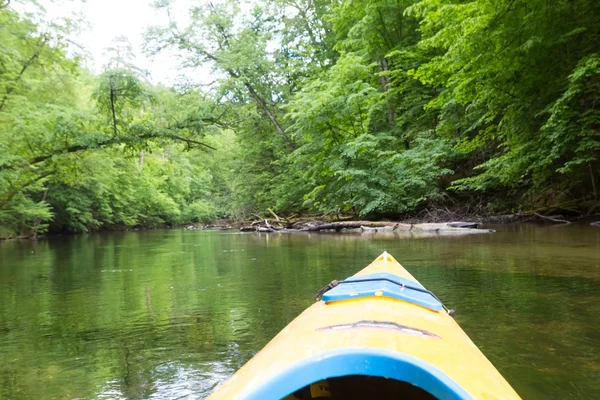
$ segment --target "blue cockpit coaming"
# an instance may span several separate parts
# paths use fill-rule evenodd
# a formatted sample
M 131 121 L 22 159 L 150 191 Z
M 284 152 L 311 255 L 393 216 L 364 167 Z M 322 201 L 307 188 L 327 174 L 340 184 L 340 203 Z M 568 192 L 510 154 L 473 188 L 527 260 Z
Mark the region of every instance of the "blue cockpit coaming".
M 474 398 L 453 380 L 435 367 L 415 357 L 402 353 L 369 348 L 343 348 L 329 351 L 315 355 L 295 364 L 260 383 L 257 388 L 252 388 L 241 397 L 246 400 L 280 399 L 308 385 L 326 379 L 354 375 L 358 375 L 387 378 L 409 383 L 426 391 L 440 400 L 469 400 Z
M 394 298 L 412 303 L 438 312 L 443 309 L 443 304 L 432 294 L 417 282 L 403 278 L 391 273 L 375 273 L 363 275 L 353 276 L 341 282 L 337 286 L 323 294 L 322 300 L 326 302 L 340 301 L 374 296 Z

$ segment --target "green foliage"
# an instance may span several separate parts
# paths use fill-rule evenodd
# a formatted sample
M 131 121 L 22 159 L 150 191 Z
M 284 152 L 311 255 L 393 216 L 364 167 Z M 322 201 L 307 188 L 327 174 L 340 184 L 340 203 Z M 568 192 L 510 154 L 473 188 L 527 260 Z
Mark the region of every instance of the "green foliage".
M 242 218 L 271 209 L 279 213 L 346 212 L 362 216 L 396 216 L 438 203 L 477 200 L 495 211 L 567 204 L 570 211 L 589 212 L 597 206 L 600 144 L 600 2 L 583 0 L 575 6 L 571 0 L 382 0 L 270 0 L 250 5 L 233 0 L 223 0 L 189 8 L 188 25 L 181 26 L 171 18 L 170 1 L 157 2 L 169 23 L 148 29 L 145 46 L 149 54 L 167 49 L 178 54 L 184 68 L 212 68 L 216 80 L 207 86 L 168 88 L 150 84 L 131 60 L 132 48 L 126 38 L 116 38 L 105 72 L 95 77 L 81 67 L 78 58 L 66 56 L 65 38 L 74 27 L 72 22 L 40 28 L 33 21 L 6 7 L 0 9 L 0 221 L 3 236 L 204 222 L 223 217 Z
M 345 211 L 359 215 L 388 214 L 394 215 L 412 211 L 423 203 L 440 197 L 439 179 L 452 172 L 444 164 L 454 154 L 447 140 L 438 136 L 432 128 L 435 118 L 433 113 L 422 108 L 431 97 L 430 91 L 408 74 L 424 58 L 416 47 L 416 21 L 404 15 L 404 5 L 395 2 L 391 3 L 354 2 L 339 4 L 333 19 L 338 32 L 338 48 L 343 52 L 333 67 L 323 76 L 317 77 L 303 88 L 290 103 L 288 116 L 293 122 L 290 129 L 303 145 L 293 154 L 296 167 L 305 171 L 302 181 L 307 183 L 304 206 L 324 212 Z
M 457 125 L 459 129 L 459 146 L 475 163 L 471 176 L 456 181 L 452 187 L 463 190 L 493 191 L 503 188 L 554 198 L 586 197 L 595 183 L 598 166 L 596 144 L 598 114 L 594 112 L 598 69 L 597 60 L 600 8 L 596 2 L 584 1 L 575 8 L 570 1 L 545 2 L 497 1 L 474 1 L 463 3 L 423 0 L 409 10 L 420 18 L 424 37 L 419 46 L 436 55 L 416 70 L 415 76 L 425 83 L 444 87 L 442 93 L 428 107 L 443 109 L 449 104 L 461 104 L 466 111 Z M 586 164 L 586 169 L 575 167 Z
M 13 199 L 15 205 L 9 210 L 0 210 L 0 236 L 12 236 L 16 232 L 23 232 L 32 233 L 45 232 L 48 228 L 49 223 L 53 218 L 53 214 L 49 204 L 43 200 L 37 202 L 30 198 L 25 196 L 20 196 Z
M 87 232 L 91 230 L 176 224 L 206 220 L 218 216 L 216 200 L 220 197 L 220 179 L 229 179 L 225 168 L 212 162 L 213 156 L 205 150 L 220 147 L 219 117 L 223 114 L 216 103 L 194 90 L 183 93 L 160 87 L 153 87 L 144 81 L 140 71 L 125 61 L 126 52 L 117 51 L 110 68 L 98 77 L 91 76 L 64 53 L 61 43 L 62 31 L 50 29 L 39 34 L 35 24 L 8 9 L 0 9 L 0 16 L 5 24 L 0 24 L 2 72 L 0 79 L 0 236 L 33 235 L 48 232 Z
M 195 222 L 211 222 L 215 220 L 218 215 L 214 206 L 207 202 L 202 200 L 198 200 L 191 204 L 186 207 L 184 218 L 186 221 Z
M 558 162 L 563 162 L 556 172 L 568 174 L 576 171 L 579 166 L 595 163 L 600 149 L 600 136 L 598 131 L 600 119 L 600 111 L 595 103 L 600 100 L 600 53 L 595 53 L 585 57 L 578 63 L 573 72 L 569 75 L 568 86 L 560 98 L 551 105 L 548 111 L 550 115 L 541 130 L 548 136 L 550 145 L 547 156 L 542 165 L 554 165 Z
M 99 84 L 93 95 L 95 101 L 100 112 L 109 117 L 109 125 L 112 125 L 114 135 L 117 135 L 122 125 L 127 125 L 131 120 L 135 118 L 148 95 L 140 80 L 133 71 L 126 69 L 112 69 L 104 72 L 99 79 Z

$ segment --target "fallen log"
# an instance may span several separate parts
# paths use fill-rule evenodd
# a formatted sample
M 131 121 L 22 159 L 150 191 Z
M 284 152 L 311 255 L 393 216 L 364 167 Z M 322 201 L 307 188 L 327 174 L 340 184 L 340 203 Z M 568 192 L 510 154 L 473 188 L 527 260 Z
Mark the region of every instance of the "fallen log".
M 485 233 L 496 232 L 491 229 L 484 229 L 464 227 L 460 227 L 452 226 L 448 223 L 423 223 L 421 224 L 415 224 L 411 226 L 411 232 L 434 232 L 448 234 L 457 233 L 455 234 L 472 233 Z
M 343 221 L 306 226 L 297 230 L 302 231 L 315 231 L 332 230 L 339 231 L 343 229 L 360 229 L 364 232 L 407 231 L 449 231 L 464 232 L 470 230 L 477 230 L 478 223 L 461 222 L 441 223 L 405 224 L 396 222 L 380 221 L 374 222 L 372 221 Z M 480 230 L 486 232 L 489 230 Z
M 379 227 L 375 227 L 361 226 L 360 228 L 362 232 L 370 232 L 374 233 L 379 232 L 391 232 L 395 231 L 398 227 L 399 224 L 393 224 L 395 225 L 391 225 Z
M 431 232 L 454 233 L 475 233 L 494 232 L 493 230 L 481 229 L 477 229 L 477 223 L 462 222 L 442 223 L 431 223 L 409 224 L 386 221 L 341 221 L 325 223 L 318 221 L 304 221 L 291 224 L 290 229 L 285 229 L 270 222 L 266 218 L 258 223 L 256 221 L 249 226 L 243 226 L 240 230 L 244 232 L 250 231 L 265 232 L 311 232 L 328 231 L 357 230 L 368 233 L 385 232 Z
M 338 231 L 342 229 L 357 229 L 363 227 L 374 228 L 391 226 L 400 224 L 392 222 L 383 222 L 361 221 L 344 221 L 342 222 L 338 222 L 328 223 L 311 226 L 309 226 L 299 229 L 299 231 L 315 231 L 330 230 L 334 230 Z
M 476 222 L 460 222 L 456 221 L 458 222 L 450 222 L 446 224 L 450 227 L 457 228 L 477 228 L 479 224 Z

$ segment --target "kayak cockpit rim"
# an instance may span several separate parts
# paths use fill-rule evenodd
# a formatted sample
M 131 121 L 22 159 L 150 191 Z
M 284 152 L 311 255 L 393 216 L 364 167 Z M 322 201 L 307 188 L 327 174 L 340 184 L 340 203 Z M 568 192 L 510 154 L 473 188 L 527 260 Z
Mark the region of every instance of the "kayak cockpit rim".
M 246 400 L 281 399 L 300 390 L 308 385 L 327 379 L 358 375 L 390 379 L 408 383 L 423 390 L 438 399 L 459 400 L 473 399 L 474 398 L 453 380 L 432 365 L 410 355 L 401 353 L 372 348 L 341 348 L 320 353 L 312 356 L 293 365 L 270 377 L 265 381 L 256 382 L 257 386 L 244 393 L 240 398 Z

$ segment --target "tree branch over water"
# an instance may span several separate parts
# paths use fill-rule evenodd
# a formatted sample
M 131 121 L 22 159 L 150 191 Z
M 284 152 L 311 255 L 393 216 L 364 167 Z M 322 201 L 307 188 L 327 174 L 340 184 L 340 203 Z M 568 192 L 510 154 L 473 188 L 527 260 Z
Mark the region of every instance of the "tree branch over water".
M 143 135 L 133 136 L 125 136 L 113 138 L 89 144 L 81 144 L 73 145 L 31 158 L 25 163 L 10 164 L 0 165 L 0 171 L 20 168 L 24 168 L 44 162 L 56 156 L 72 153 L 96 150 L 102 148 L 123 144 L 131 144 L 153 139 L 161 139 L 184 142 L 189 145 L 207 148 L 213 150 L 217 148 L 207 144 L 196 140 L 173 134 L 166 134 L 148 133 Z

